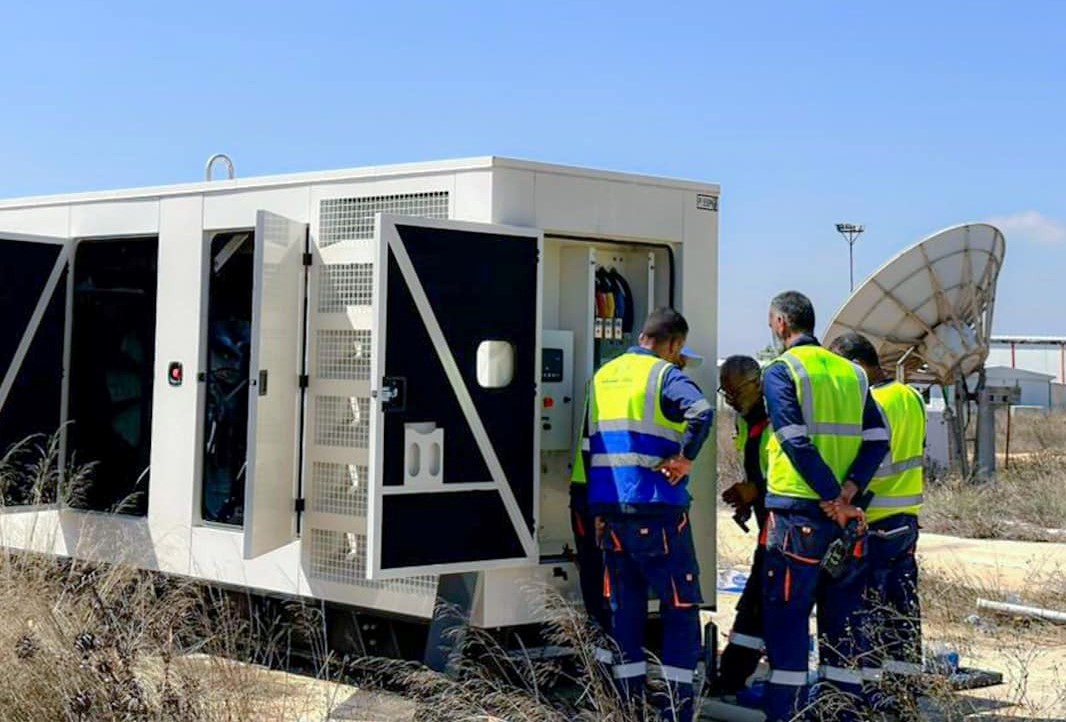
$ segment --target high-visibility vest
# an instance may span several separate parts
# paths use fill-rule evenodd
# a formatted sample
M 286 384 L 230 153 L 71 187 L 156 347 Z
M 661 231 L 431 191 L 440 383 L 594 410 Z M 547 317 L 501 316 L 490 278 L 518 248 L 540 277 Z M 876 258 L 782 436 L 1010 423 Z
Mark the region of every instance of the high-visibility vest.
M 768 472 L 768 447 L 769 441 L 773 434 L 772 428 L 767 420 L 764 424 L 759 439 L 759 463 L 764 480 Z M 737 436 L 735 440 L 735 445 L 742 465 L 744 460 L 745 447 L 751 435 L 751 429 L 745 419 L 738 415 L 736 423 L 737 427 Z
M 587 484 L 587 476 L 583 454 L 589 453 L 589 438 L 584 432 L 584 422 L 587 417 L 589 405 L 589 395 L 588 386 L 586 386 L 581 417 L 582 421 L 582 430 L 579 443 L 575 445 L 575 453 L 570 480 L 572 484 Z
M 774 429 L 774 435 L 768 443 L 769 469 L 767 479 L 768 493 L 785 497 L 805 499 L 818 499 L 819 495 L 806 481 L 783 450 L 781 443 L 797 436 L 808 436 L 840 485 L 857 455 L 862 442 L 862 423 L 868 384 L 866 374 L 856 365 L 820 346 L 811 344 L 790 348 L 770 364 L 785 364 L 795 384 L 796 395 L 802 411 L 803 424 Z
M 926 423 L 925 405 L 918 392 L 906 385 L 894 381 L 885 385 L 872 387 L 871 392 L 883 413 L 890 434 L 890 450 L 867 488 L 874 494 L 867 510 L 867 519 L 872 522 L 897 514 L 919 514 L 923 497 L 923 470 Z
M 607 363 L 594 375 L 589 396 L 589 448 L 588 498 L 590 504 L 657 504 L 669 506 L 687 506 L 690 500 L 685 479 L 673 486 L 654 467 L 667 459 L 680 453 L 686 423 L 668 420 L 661 409 L 661 392 L 664 379 L 672 364 L 653 355 L 628 352 Z

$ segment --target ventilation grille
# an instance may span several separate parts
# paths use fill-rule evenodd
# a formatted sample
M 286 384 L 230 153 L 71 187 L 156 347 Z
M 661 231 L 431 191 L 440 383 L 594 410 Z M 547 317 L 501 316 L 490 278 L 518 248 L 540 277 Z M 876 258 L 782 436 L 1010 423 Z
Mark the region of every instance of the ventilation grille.
M 313 462 L 311 474 L 311 507 L 314 512 L 344 515 L 365 518 L 367 511 L 367 494 L 368 470 L 366 466 L 318 462 Z
M 364 449 L 368 448 L 369 438 L 370 398 L 350 397 L 320 396 L 316 400 L 314 423 L 315 444 L 326 446 L 338 446 Z
M 318 310 L 323 313 L 336 313 L 345 312 L 348 307 L 372 305 L 373 285 L 373 264 L 364 263 L 362 264 L 325 264 L 320 271 Z
M 352 198 L 325 199 L 320 202 L 320 227 L 318 243 L 322 248 L 346 241 L 371 239 L 374 233 L 374 217 L 376 213 L 443 219 L 448 218 L 449 193 L 444 191 Z
M 419 595 L 435 598 L 437 589 L 437 577 L 432 575 L 416 576 L 384 581 L 370 581 L 366 579 L 367 553 L 366 536 L 358 534 L 317 529 L 312 529 L 310 539 L 310 564 L 309 575 L 315 579 L 331 582 Z
M 370 374 L 371 335 L 369 330 L 322 330 L 317 332 L 317 373 L 320 378 L 338 380 L 369 380 Z

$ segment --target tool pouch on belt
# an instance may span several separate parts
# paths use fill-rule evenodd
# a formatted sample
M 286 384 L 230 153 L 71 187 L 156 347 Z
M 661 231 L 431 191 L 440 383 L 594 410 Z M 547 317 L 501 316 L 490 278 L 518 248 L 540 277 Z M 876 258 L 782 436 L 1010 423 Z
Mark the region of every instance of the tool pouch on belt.
M 829 576 L 835 579 L 842 577 L 853 560 L 861 559 L 864 553 L 863 537 L 859 534 L 856 522 L 850 522 L 841 535 L 831 543 L 822 561 L 822 567 Z

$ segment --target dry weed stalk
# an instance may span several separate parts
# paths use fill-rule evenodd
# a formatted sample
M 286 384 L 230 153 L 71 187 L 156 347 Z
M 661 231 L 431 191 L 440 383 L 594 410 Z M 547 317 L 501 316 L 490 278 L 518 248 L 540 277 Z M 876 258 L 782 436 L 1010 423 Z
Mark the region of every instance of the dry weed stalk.
M 60 475 L 58 434 L 50 438 L 35 437 L 18 444 L 0 458 L 0 492 L 7 507 L 1 512 L 28 522 L 21 535 L 22 546 L 42 552 L 14 551 L 0 538 L 0 663 L 6 677 L 0 687 L 0 719 L 16 722 L 49 720 L 86 721 L 224 722 L 308 719 L 301 711 L 279 703 L 276 680 L 267 676 L 266 667 L 291 667 L 294 635 L 301 636 L 302 649 L 312 649 L 312 668 L 322 676 L 334 673 L 326 653 L 320 610 L 297 603 L 253 607 L 250 600 L 121 564 L 103 564 L 54 556 L 61 527 L 55 520 L 57 500 L 69 503 L 91 481 L 91 466 L 68 464 Z M 77 548 L 78 557 L 112 559 L 123 556 L 123 547 L 136 545 L 138 541 L 110 538 L 105 549 Z
M 509 722 L 564 722 L 569 720 L 615 722 L 632 722 L 654 718 L 652 697 L 665 694 L 661 682 L 650 681 L 648 699 L 628 705 L 616 690 L 608 668 L 596 661 L 594 648 L 616 649 L 613 643 L 588 621 L 583 609 L 568 602 L 552 590 L 542 586 L 525 591 L 534 595 L 545 620 L 543 641 L 547 648 L 568 650 L 569 655 L 547 659 L 521 646 L 516 650 L 506 650 L 497 637 L 485 630 L 468 629 L 462 639 L 455 639 L 456 663 L 450 674 L 439 674 L 414 663 L 368 658 L 357 661 L 356 666 L 368 680 L 372 678 L 379 684 L 397 684 L 416 701 L 416 720 L 439 722 L 460 722 L 498 720 Z M 654 657 L 648 659 L 655 667 Z

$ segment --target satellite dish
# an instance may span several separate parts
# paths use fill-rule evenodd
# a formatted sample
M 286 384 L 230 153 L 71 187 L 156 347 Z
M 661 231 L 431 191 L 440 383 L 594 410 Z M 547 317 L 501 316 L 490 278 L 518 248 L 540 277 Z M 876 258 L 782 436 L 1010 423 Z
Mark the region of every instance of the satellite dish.
M 1005 240 L 1000 230 L 986 223 L 971 223 L 948 228 L 932 235 L 897 255 L 866 280 L 851 296 L 831 321 L 822 339 L 827 346 L 837 337 L 849 331 L 861 333 L 873 343 L 886 370 L 893 374 L 900 364 L 914 381 L 920 378 L 944 385 L 951 384 L 981 369 L 987 358 L 997 279 L 1004 260 Z

